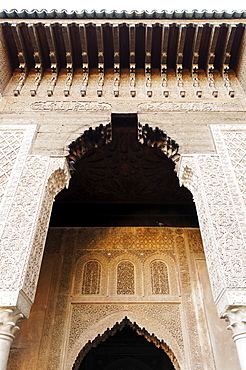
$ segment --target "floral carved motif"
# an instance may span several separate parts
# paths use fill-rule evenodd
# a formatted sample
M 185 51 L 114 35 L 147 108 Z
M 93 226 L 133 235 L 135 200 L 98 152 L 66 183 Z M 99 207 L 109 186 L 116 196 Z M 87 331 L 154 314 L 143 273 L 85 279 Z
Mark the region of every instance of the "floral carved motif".
M 117 294 L 134 294 L 135 291 L 134 286 L 134 265 L 129 261 L 123 261 L 118 264 L 117 269 Z
M 33 302 L 44 246 L 54 195 L 54 186 L 49 186 L 52 181 L 52 176 L 48 177 L 50 173 L 50 166 L 54 168 L 54 158 L 35 156 L 27 156 L 25 163 L 12 203 L 8 218 L 4 226 L 1 241 L 1 259 L 0 263 L 1 267 L 0 287 L 0 304 L 4 305 L 13 306 L 18 305 L 17 299 L 20 291 L 23 291 L 22 297 L 26 297 L 27 304 L 23 308 L 25 315 L 29 314 L 27 306 Z M 59 170 L 60 160 L 58 160 L 57 170 L 53 172 L 55 179 L 53 183 L 58 182 L 57 189 L 66 186 L 66 175 L 61 176 L 62 169 Z M 6 292 L 15 292 L 12 299 L 8 298 L 8 302 L 3 301 L 6 297 Z M 63 159 L 64 164 L 66 159 Z M 57 176 L 58 170 L 59 176 Z
M 88 261 L 84 266 L 83 277 L 82 290 L 82 294 L 99 294 L 100 290 L 100 289 L 101 267 L 98 261 Z
M 198 181 L 199 186 L 191 186 L 191 188 L 196 205 L 199 221 L 209 273 L 211 283 L 215 301 L 220 312 L 224 311 L 224 305 L 229 304 L 236 303 L 235 299 L 229 303 L 229 294 L 226 300 L 223 296 L 227 291 L 234 290 L 245 290 L 246 285 L 246 259 L 244 249 L 244 238 L 238 216 L 240 197 L 236 198 L 236 194 L 232 194 L 230 187 L 231 183 L 223 167 L 221 157 L 213 154 L 213 155 L 194 155 L 192 164 L 192 158 L 188 158 L 188 165 L 192 168 Z M 183 158 L 181 164 L 183 168 L 186 166 L 186 158 Z M 240 305 L 242 300 L 240 297 Z M 230 168 L 227 173 L 230 173 Z
M 21 144 L 23 139 L 24 133 L 23 131 L 15 130 L 0 130 L 0 156 L 1 160 L 0 177 L 0 185 L 1 183 L 0 192 L 0 201 L 4 193 L 5 187 L 9 179 L 12 169 L 17 157 Z
M 164 262 L 160 261 L 153 261 L 150 266 L 151 268 L 151 276 L 152 294 L 169 294 L 169 283 L 167 266 Z

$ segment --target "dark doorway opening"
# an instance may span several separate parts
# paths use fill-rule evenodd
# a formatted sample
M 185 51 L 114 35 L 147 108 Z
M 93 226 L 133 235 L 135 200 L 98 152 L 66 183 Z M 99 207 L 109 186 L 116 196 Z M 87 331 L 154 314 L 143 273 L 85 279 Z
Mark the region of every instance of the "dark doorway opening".
M 195 206 L 191 194 L 188 189 L 180 185 L 175 169 L 175 164 L 179 157 L 178 144 L 157 127 L 153 128 L 146 124 L 142 126 L 138 121 L 137 114 L 112 114 L 111 122 L 107 125 L 101 125 L 93 129 L 86 130 L 80 137 L 70 144 L 69 161 L 72 175 L 68 189 L 62 190 L 56 197 L 50 222 L 51 227 L 131 226 L 149 226 L 154 227 L 158 226 L 179 227 L 198 227 L 198 223 Z
M 83 359 L 78 369 L 83 370 L 128 370 L 132 369 L 137 370 L 174 370 L 174 367 L 170 359 L 167 355 L 161 348 L 157 348 L 154 344 L 146 340 L 143 335 L 138 335 L 131 326 L 126 325 L 121 331 L 117 331 L 113 336 L 108 337 L 106 341 L 100 342 L 96 348 L 92 348 Z

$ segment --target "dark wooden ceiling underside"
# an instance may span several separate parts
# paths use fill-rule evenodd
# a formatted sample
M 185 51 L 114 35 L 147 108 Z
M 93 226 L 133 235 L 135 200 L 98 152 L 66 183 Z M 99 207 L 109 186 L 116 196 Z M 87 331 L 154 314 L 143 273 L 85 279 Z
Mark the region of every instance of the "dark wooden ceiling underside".
M 101 66 L 105 69 L 114 68 L 117 64 L 121 68 L 129 68 L 132 63 L 137 68 L 146 68 L 146 66 L 160 70 L 164 68 L 176 70 L 180 68 L 192 71 L 194 67 L 206 71 L 211 68 L 221 71 L 226 67 L 236 72 L 240 53 L 240 47 L 244 31 L 244 24 L 215 24 L 211 23 L 201 24 L 197 23 L 185 24 L 174 23 L 170 24 L 158 23 L 96 23 L 92 22 L 72 23 L 57 22 L 53 23 L 39 22 L 35 23 L 23 22 L 3 22 L 1 25 L 6 42 L 10 60 L 13 71 L 21 67 L 25 67 L 27 72 L 36 67 L 41 66 L 42 71 L 56 66 L 58 71 L 69 66 L 74 70 L 86 66 L 90 69 Z

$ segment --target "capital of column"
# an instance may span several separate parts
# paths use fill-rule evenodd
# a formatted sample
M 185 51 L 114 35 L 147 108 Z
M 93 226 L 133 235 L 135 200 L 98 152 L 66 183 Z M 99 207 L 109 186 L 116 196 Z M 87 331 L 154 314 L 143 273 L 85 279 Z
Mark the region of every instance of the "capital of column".
M 15 333 L 19 330 L 19 328 L 16 324 L 21 321 L 24 317 L 24 316 L 19 310 L 11 308 L 5 307 L 0 307 L 0 338 L 8 340 L 12 342 L 14 338 Z
M 227 309 L 223 316 L 229 323 L 228 329 L 231 329 L 233 333 L 233 339 L 236 345 L 238 355 L 241 369 L 246 370 L 246 350 L 245 352 L 246 344 L 246 306 L 236 306 Z
M 229 322 L 228 329 L 232 330 L 234 339 L 235 341 L 235 337 L 244 334 L 246 335 L 246 306 L 236 306 L 238 307 L 234 307 L 227 309 L 223 316 L 225 320 Z

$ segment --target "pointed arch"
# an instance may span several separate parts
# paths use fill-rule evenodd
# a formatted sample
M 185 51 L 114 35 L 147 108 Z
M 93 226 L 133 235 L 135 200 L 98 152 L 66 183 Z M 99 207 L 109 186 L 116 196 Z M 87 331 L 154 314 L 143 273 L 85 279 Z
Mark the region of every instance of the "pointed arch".
M 161 348 L 166 354 L 169 358 L 173 365 L 176 370 L 181 370 L 177 359 L 173 352 L 169 347 L 163 340 L 159 340 L 154 334 L 151 334 L 143 327 L 138 326 L 136 322 L 132 322 L 126 315 L 121 322 L 116 322 L 112 328 L 107 328 L 107 330 L 101 335 L 98 334 L 96 338 L 91 341 L 89 340 L 79 353 L 73 365 L 72 370 L 78 370 L 84 358 L 88 353 L 91 349 L 97 347 L 101 342 L 105 342 L 109 337 L 114 336 L 118 332 L 122 331 L 124 327 L 128 326 L 139 335 L 144 337 L 147 341 L 153 343 L 157 348 Z
M 145 335 L 146 340 L 152 341 L 157 347 L 161 347 L 166 353 L 168 355 L 174 366 L 175 370 L 181 370 L 185 368 L 185 357 L 183 345 L 178 338 L 175 337 L 175 332 L 164 323 L 157 320 L 144 312 L 144 314 L 139 311 L 134 312 L 125 307 L 121 307 L 121 310 L 109 314 L 105 316 L 101 310 L 99 314 L 100 318 L 94 321 L 92 326 L 88 323 L 86 327 L 80 324 L 81 319 L 74 318 L 76 325 L 76 334 L 73 329 L 70 333 L 70 339 L 68 345 L 69 348 L 68 355 L 64 369 L 68 370 L 70 369 L 77 370 L 83 358 L 88 352 L 92 346 L 97 346 L 102 340 L 106 340 L 108 336 L 113 335 L 120 328 L 127 324 L 132 325 L 139 335 Z M 76 336 L 76 338 L 73 337 L 73 332 Z M 90 310 L 89 305 L 86 309 Z

